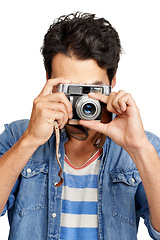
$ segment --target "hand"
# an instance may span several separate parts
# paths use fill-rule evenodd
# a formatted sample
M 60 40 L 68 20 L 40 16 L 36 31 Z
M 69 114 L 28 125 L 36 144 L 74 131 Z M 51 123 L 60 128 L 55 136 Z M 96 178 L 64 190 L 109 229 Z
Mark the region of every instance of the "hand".
M 27 129 L 26 134 L 32 137 L 32 138 L 39 146 L 43 144 L 48 141 L 48 140 L 51 136 L 54 130 L 54 121 L 56 120 L 58 123 L 60 129 L 64 127 L 68 120 L 68 118 L 72 118 L 72 105 L 64 94 L 64 93 L 60 92 L 56 92 L 54 91 L 55 89 L 58 84 L 63 83 L 70 83 L 70 81 L 65 79 L 60 78 L 57 78 L 53 79 L 49 79 L 41 92 L 38 97 L 34 100 L 32 112 L 28 128 Z M 53 91 L 56 93 L 52 93 Z
M 144 145 L 147 140 L 144 130 L 139 110 L 136 105 L 131 95 L 121 90 L 117 93 L 113 92 L 108 96 L 96 93 L 92 93 L 88 94 L 89 96 L 90 97 L 99 100 L 107 105 L 106 107 L 107 111 L 111 112 L 116 114 L 116 117 L 109 123 L 102 123 L 93 120 L 91 121 L 80 120 L 79 123 L 93 130 L 95 130 L 102 133 L 111 138 L 114 142 L 122 147 L 127 151 L 130 152 L 140 148 Z

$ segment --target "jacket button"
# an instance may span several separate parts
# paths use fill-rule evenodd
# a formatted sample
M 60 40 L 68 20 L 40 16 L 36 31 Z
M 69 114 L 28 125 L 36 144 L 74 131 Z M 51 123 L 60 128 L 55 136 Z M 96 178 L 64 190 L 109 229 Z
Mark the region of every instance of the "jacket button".
M 56 217 L 56 213 L 53 213 L 52 216 L 54 219 Z
M 133 184 L 135 181 L 135 179 L 133 178 L 131 180 Z
M 27 173 L 31 173 L 31 169 L 29 167 L 27 170 Z

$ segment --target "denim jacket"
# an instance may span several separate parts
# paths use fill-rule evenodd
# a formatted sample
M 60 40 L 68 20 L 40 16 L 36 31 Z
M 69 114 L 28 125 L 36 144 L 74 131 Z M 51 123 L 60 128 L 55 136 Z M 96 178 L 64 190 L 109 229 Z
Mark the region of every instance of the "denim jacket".
M 55 183 L 59 181 L 58 173 L 59 169 L 55 154 L 55 136 L 53 132 L 52 137 L 43 145 L 37 149 L 26 165 L 18 178 L 11 192 L 6 205 L 1 215 L 4 215 L 7 210 L 10 227 L 9 240 L 58 240 L 60 235 L 61 199 L 62 187 L 54 187 Z M 160 233 L 153 229 L 150 223 L 148 205 L 144 189 L 137 169 L 134 163 L 128 154 L 124 149 L 117 145 L 108 137 L 103 147 L 103 156 L 102 156 L 98 182 L 98 216 L 99 240 L 136 240 L 140 216 L 142 217 L 152 239 L 160 239 Z M 28 120 L 17 121 L 5 126 L 5 130 L 0 136 L 0 156 L 10 149 L 26 130 L 29 122 Z M 61 137 L 59 153 L 61 154 L 60 160 L 63 167 L 65 153 L 64 144 L 67 140 L 65 131 L 61 129 Z M 148 139 L 154 146 L 160 157 L 160 139 L 151 133 L 146 132 Z

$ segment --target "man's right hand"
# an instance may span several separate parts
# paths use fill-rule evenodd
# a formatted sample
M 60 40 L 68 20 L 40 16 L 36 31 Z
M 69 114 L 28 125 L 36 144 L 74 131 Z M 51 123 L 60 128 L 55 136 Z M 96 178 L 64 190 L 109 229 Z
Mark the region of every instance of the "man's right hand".
M 58 123 L 60 130 L 64 127 L 68 120 L 72 118 L 72 105 L 64 94 L 64 93 L 55 91 L 56 87 L 59 83 L 66 84 L 71 83 L 70 81 L 62 78 L 56 78 L 54 79 L 49 79 L 41 92 L 35 100 L 34 99 L 32 112 L 29 124 L 27 129 L 25 133 L 26 134 L 30 136 L 30 140 L 31 138 L 37 146 L 39 146 L 43 144 L 48 141 L 48 140 L 51 136 L 54 130 L 54 121 L 56 120 Z
M 0 213 L 2 212 L 9 197 L 11 191 L 18 177 L 25 166 L 38 147 L 46 142 L 51 136 L 54 130 L 54 121 L 56 120 L 58 123 L 60 128 L 64 127 L 68 120 L 68 118 L 72 118 L 72 107 L 66 96 L 60 92 L 56 92 L 56 86 L 61 83 L 70 83 L 70 81 L 60 78 L 57 78 L 48 80 L 39 96 L 34 100 L 32 112 L 29 124 L 27 129 L 18 141 L 6 152 L 0 158 Z

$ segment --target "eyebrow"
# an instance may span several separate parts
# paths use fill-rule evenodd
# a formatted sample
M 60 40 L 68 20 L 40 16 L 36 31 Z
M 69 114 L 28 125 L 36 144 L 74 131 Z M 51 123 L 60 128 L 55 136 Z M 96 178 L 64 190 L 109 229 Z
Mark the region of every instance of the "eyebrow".
M 100 85 L 105 84 L 101 81 L 97 81 L 90 83 L 90 85 Z

